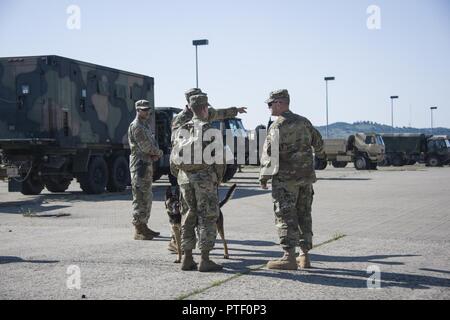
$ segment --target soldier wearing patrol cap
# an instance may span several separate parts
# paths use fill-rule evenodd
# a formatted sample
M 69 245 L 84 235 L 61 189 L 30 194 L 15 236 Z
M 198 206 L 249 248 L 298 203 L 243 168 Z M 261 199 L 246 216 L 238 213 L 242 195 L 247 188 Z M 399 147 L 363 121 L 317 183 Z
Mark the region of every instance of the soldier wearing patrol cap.
M 172 121 L 172 134 L 181 126 L 191 120 L 193 116 L 193 112 L 189 106 L 189 100 L 191 96 L 202 94 L 207 95 L 206 93 L 202 92 L 202 90 L 198 88 L 192 88 L 185 92 L 185 96 L 188 103 L 183 111 L 178 114 Z M 210 107 L 208 110 L 208 117 L 207 121 L 210 122 L 218 120 L 222 120 L 236 117 L 238 113 L 239 114 L 246 113 L 246 107 L 239 107 L 241 108 L 234 107 L 223 109 L 215 109 Z
M 188 103 L 183 111 L 180 112 L 172 121 L 172 146 L 174 143 L 174 138 L 176 134 L 177 129 L 192 120 L 194 114 L 192 110 L 189 105 L 189 101 L 191 96 L 200 95 L 208 95 L 199 88 L 191 88 L 185 92 L 185 97 Z M 209 106 L 208 111 L 208 117 L 206 120 L 209 122 L 233 118 L 240 114 L 246 113 L 246 107 L 239 107 L 241 108 L 234 107 L 223 109 L 215 109 Z M 169 244 L 168 249 L 176 253 L 177 249 L 173 236 Z M 173 176 L 177 177 L 178 173 L 177 169 L 171 164 L 171 172 Z M 186 204 L 181 197 L 181 211 L 186 211 L 187 209 Z
M 321 135 L 313 126 L 309 120 L 290 111 L 290 96 L 286 89 L 271 92 L 267 103 L 272 115 L 278 117 L 270 127 L 267 138 L 265 142 L 261 159 L 261 167 L 260 184 L 263 189 L 268 189 L 267 182 L 272 179 L 272 194 L 276 223 L 281 245 L 284 251 L 284 256 L 278 260 L 270 261 L 266 266 L 271 269 L 295 270 L 299 267 L 304 268 L 310 268 L 310 262 L 308 252 L 312 247 L 312 240 L 313 234 L 312 229 L 311 208 L 314 194 L 313 185 L 316 181 L 313 160 L 313 149 L 319 157 L 323 155 L 323 141 Z M 278 146 L 278 159 L 271 159 L 272 151 L 272 146 Z M 296 248 L 299 244 L 301 251 L 300 257 L 296 260 Z
M 199 138 L 208 130 L 213 129 L 208 120 L 208 97 L 203 94 L 190 96 L 189 105 L 194 115 L 192 120 L 181 126 L 174 135 L 176 143 L 172 151 L 171 158 L 172 165 L 177 167 L 177 179 L 180 186 L 183 202 L 181 233 L 181 246 L 184 252 L 182 264 L 182 270 L 197 270 L 197 265 L 193 258 L 192 252 L 196 245 L 196 228 L 198 235 L 198 246 L 201 252 L 201 259 L 198 268 L 199 272 L 208 272 L 219 271 L 223 267 L 210 260 L 209 253 L 213 249 L 217 233 L 216 223 L 219 216 L 219 205 L 217 188 L 223 177 L 225 166 L 225 160 L 221 163 L 207 163 L 203 157 L 203 152 L 213 141 L 203 141 L 197 151 L 201 153 L 202 162 L 187 160 L 188 163 L 183 163 L 179 153 L 177 142 L 185 147 L 193 149 Z
M 161 233 L 149 229 L 147 225 L 150 215 L 152 205 L 153 193 L 152 195 L 153 162 L 159 159 L 163 153 L 159 148 L 154 136 L 149 122 L 150 114 L 155 111 L 148 101 L 144 100 L 140 100 L 135 103 L 136 111 L 136 119 L 130 124 L 128 132 L 128 139 L 130 147 L 130 168 L 132 185 L 133 201 L 133 220 L 132 222 L 135 227 L 135 240 L 150 240 Z

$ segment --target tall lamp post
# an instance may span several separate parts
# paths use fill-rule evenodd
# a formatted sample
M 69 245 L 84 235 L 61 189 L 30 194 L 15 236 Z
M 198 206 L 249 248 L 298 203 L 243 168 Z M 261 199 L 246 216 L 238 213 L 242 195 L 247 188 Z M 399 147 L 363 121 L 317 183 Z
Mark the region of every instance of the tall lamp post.
M 430 107 L 431 115 L 431 134 L 433 134 L 433 110 L 435 110 L 438 108 L 436 107 Z
M 326 138 L 328 138 L 328 127 L 329 123 L 328 110 L 328 81 L 331 81 L 335 80 L 335 77 L 325 77 L 324 79 L 326 83 Z
M 394 127 L 393 112 L 393 103 L 394 99 L 398 99 L 400 97 L 398 96 L 392 96 L 390 97 L 391 101 L 391 122 L 392 128 L 394 131 Z
M 196 88 L 198 88 L 199 87 L 198 82 L 198 46 L 207 45 L 209 45 L 209 41 L 207 39 L 204 39 L 200 40 L 193 40 L 193 45 L 195 46 L 196 54 Z

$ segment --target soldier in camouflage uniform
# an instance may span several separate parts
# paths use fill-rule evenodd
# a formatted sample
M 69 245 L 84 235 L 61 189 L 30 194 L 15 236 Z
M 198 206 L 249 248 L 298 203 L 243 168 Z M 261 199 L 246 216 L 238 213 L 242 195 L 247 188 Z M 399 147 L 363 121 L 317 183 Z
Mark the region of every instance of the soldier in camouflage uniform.
M 284 251 L 284 255 L 280 260 L 270 261 L 267 266 L 270 269 L 276 269 L 295 270 L 299 267 L 304 268 L 309 268 L 310 264 L 308 252 L 312 247 L 312 227 L 311 208 L 314 194 L 313 185 L 316 181 L 313 159 L 313 148 L 318 158 L 323 157 L 323 141 L 319 132 L 314 128 L 309 120 L 296 114 L 289 110 L 290 96 L 286 89 L 271 92 L 270 97 L 266 102 L 271 110 L 273 116 L 278 117 L 271 126 L 265 143 L 261 160 L 261 172 L 260 181 L 262 189 L 268 189 L 267 184 L 268 180 L 272 179 L 272 196 L 274 205 L 275 219 L 281 245 Z M 271 144 L 277 145 L 273 141 L 278 142 L 278 159 L 270 159 L 272 153 Z M 300 257 L 296 259 L 296 248 L 299 244 L 301 251 Z M 270 167 L 275 168 L 270 172 L 266 169 Z
M 130 124 L 128 132 L 128 138 L 131 151 L 130 160 L 130 169 L 132 181 L 133 205 L 133 224 L 136 230 L 134 240 L 151 240 L 154 236 L 159 236 L 159 232 L 152 231 L 147 225 L 150 215 L 153 197 L 152 192 L 152 187 L 153 169 L 152 164 L 162 156 L 163 152 L 159 149 L 148 120 L 150 112 L 154 112 L 147 100 L 140 100 L 135 103 L 137 114 L 135 120 Z
M 201 260 L 198 269 L 201 272 L 218 271 L 223 268 L 209 259 L 209 252 L 213 249 L 217 233 L 216 223 L 219 216 L 219 204 L 217 188 L 223 176 L 225 167 L 225 162 L 217 164 L 206 164 L 203 155 L 201 163 L 193 163 L 192 158 L 188 164 L 176 164 L 174 159 L 179 157 L 179 150 L 177 150 L 177 144 L 183 141 L 183 145 L 193 145 L 193 142 L 186 144 L 186 141 L 193 141 L 199 137 L 203 137 L 203 133 L 212 128 L 208 121 L 208 98 L 205 94 L 191 96 L 189 105 L 194 115 L 191 121 L 181 126 L 175 134 L 175 145 L 171 157 L 172 166 L 176 167 L 178 173 L 177 177 L 185 207 L 182 211 L 181 246 L 184 252 L 182 264 L 182 270 L 193 270 L 197 269 L 197 265 L 193 259 L 192 252 L 196 245 L 196 227 L 198 232 L 199 242 L 199 248 L 201 252 Z M 211 142 L 207 141 L 203 141 L 200 149 L 202 156 L 205 149 Z M 182 137 L 182 131 L 189 132 L 189 137 Z
M 185 109 L 178 114 L 172 121 L 172 146 L 174 143 L 174 138 L 176 134 L 177 129 L 192 120 L 194 114 L 189 106 L 189 98 L 195 95 L 202 94 L 206 95 L 206 93 L 203 93 L 201 89 L 197 88 L 192 88 L 185 92 L 185 96 L 188 104 L 186 105 Z M 246 113 L 246 107 L 239 107 L 241 108 L 234 107 L 223 109 L 215 109 L 209 106 L 208 111 L 208 122 L 233 118 L 240 114 Z M 172 234 L 172 238 L 169 244 L 168 248 L 170 251 L 177 252 L 177 247 L 175 243 L 174 237 Z M 186 211 L 187 209 L 186 205 L 181 196 L 180 202 L 181 204 L 181 211 Z M 177 177 L 178 173 L 176 168 L 171 165 L 171 172 L 174 177 Z
M 189 98 L 192 96 L 202 94 L 207 95 L 198 88 L 193 88 L 188 90 L 185 94 L 186 99 L 188 104 L 185 109 L 176 116 L 172 121 L 172 137 L 176 130 L 183 125 L 188 122 L 193 118 L 193 113 L 189 106 Z M 223 109 L 215 109 L 210 107 L 208 110 L 208 117 L 207 121 L 212 122 L 218 120 L 222 120 L 236 117 L 238 114 L 246 113 L 246 107 L 242 107 L 240 108 L 234 107 Z

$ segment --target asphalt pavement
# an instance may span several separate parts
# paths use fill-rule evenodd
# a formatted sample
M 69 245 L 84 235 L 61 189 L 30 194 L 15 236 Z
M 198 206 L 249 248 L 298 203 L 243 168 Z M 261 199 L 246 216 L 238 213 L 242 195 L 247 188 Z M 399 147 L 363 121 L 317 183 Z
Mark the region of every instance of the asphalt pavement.
M 230 259 L 224 259 L 222 242 L 218 239 L 211 257 L 224 266 L 224 271 L 216 273 L 183 272 L 167 249 L 170 238 L 170 228 L 163 200 L 168 181 L 163 179 L 154 184 L 154 203 L 149 227 L 160 232 L 162 236 L 151 241 L 134 241 L 131 223 L 131 190 L 116 194 L 84 195 L 74 181 L 67 193 L 55 194 L 44 191 L 40 196 L 28 196 L 7 192 L 7 184 L 0 181 L 0 299 L 79 299 L 83 297 L 87 299 L 234 299 L 238 300 L 265 299 L 450 299 L 450 167 L 433 168 L 417 165 L 400 168 L 381 168 L 376 171 L 357 171 L 352 167 L 340 169 L 331 168 L 318 172 L 313 209 L 314 249 L 311 253 L 313 269 L 293 271 L 275 271 L 264 268 L 267 261 L 282 256 L 274 223 L 270 191 L 260 190 L 257 181 L 257 168 L 246 168 L 231 181 L 239 185 L 233 198 L 223 208 L 226 236 L 230 251 Z M 219 190 L 222 198 L 227 190 L 228 184 Z M 199 260 L 198 251 L 194 259 Z

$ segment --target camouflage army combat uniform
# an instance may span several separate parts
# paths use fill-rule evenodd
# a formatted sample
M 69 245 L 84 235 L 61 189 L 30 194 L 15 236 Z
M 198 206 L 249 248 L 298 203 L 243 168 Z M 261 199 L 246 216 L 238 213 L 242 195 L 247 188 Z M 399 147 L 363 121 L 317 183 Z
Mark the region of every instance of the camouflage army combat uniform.
M 316 181 L 313 156 L 313 147 L 317 155 L 323 153 L 323 143 L 321 135 L 312 125 L 309 120 L 290 111 L 286 111 L 279 116 L 270 127 L 264 147 L 261 161 L 262 165 L 260 180 L 263 185 L 272 178 L 272 194 L 275 216 L 275 220 L 282 248 L 286 252 L 293 249 L 295 254 L 295 247 L 299 245 L 304 255 L 312 248 L 312 242 L 313 234 L 312 227 L 311 208 L 314 194 L 313 185 Z M 269 159 L 272 153 L 271 146 L 275 138 L 279 144 L 278 164 Z M 290 98 L 286 89 L 272 92 L 268 103 L 278 98 Z M 276 169 L 271 172 L 265 172 L 269 165 Z M 309 266 L 309 260 L 305 263 Z
M 153 161 L 160 157 L 163 153 L 159 149 L 148 121 L 139 119 L 138 114 L 134 121 L 130 124 L 128 132 L 128 138 L 131 152 L 130 159 L 130 169 L 132 181 L 133 205 L 133 224 L 136 228 L 135 240 L 149 240 L 160 234 L 151 230 L 147 226 L 150 215 L 153 197 L 152 193 Z M 153 112 L 146 100 L 136 101 L 136 109 L 149 109 Z
M 200 263 L 199 271 L 217 271 L 222 268 L 209 260 L 209 252 L 213 249 L 217 233 L 216 223 L 219 216 L 218 186 L 224 174 L 225 164 L 206 164 L 202 157 L 202 163 L 189 165 L 189 164 L 176 165 L 173 160 L 180 155 L 175 153 L 177 144 L 183 141 L 184 146 L 186 139 L 191 139 L 193 144 L 193 140 L 198 139 L 205 132 L 213 127 L 206 120 L 194 115 L 193 119 L 180 127 L 175 136 L 175 144 L 171 158 L 171 163 L 176 169 L 178 173 L 177 178 L 180 188 L 183 201 L 181 235 L 181 246 L 185 254 L 182 267 L 183 270 L 191 270 L 197 267 L 192 257 L 192 251 L 196 246 L 196 228 L 199 236 L 198 246 L 202 254 L 202 259 Z M 206 95 L 195 95 L 190 98 L 190 105 L 207 103 L 207 99 Z M 188 138 L 180 136 L 181 130 L 185 130 L 190 133 Z M 205 140 L 202 144 L 202 151 L 211 143 Z
M 210 122 L 218 120 L 222 120 L 236 117 L 238 113 L 238 108 L 234 107 L 223 109 L 215 109 L 210 107 L 208 110 L 208 117 L 207 122 Z M 172 146 L 175 142 L 175 138 L 177 130 L 182 126 L 191 121 L 194 115 L 191 109 L 186 108 L 178 114 L 172 121 Z M 200 94 L 205 94 L 198 88 L 192 88 L 185 93 L 186 100 L 189 104 L 189 97 Z M 181 211 L 185 213 L 188 209 L 185 202 L 181 195 L 180 203 Z M 172 234 L 172 239 L 169 245 L 168 249 L 175 252 L 177 249 L 174 241 L 174 237 Z M 177 177 L 178 173 L 177 168 L 171 165 L 171 172 L 173 176 Z
M 215 109 L 210 107 L 208 110 L 208 117 L 207 121 L 210 122 L 218 120 L 222 120 L 236 117 L 238 113 L 238 108 L 234 107 L 223 109 Z M 173 133 L 174 134 L 178 128 L 190 121 L 193 117 L 193 112 L 188 108 L 186 108 L 178 114 L 172 121 L 172 137 L 174 137 Z M 205 94 L 200 90 L 202 89 L 195 88 L 188 90 L 185 94 L 188 104 L 190 96 L 201 94 Z

